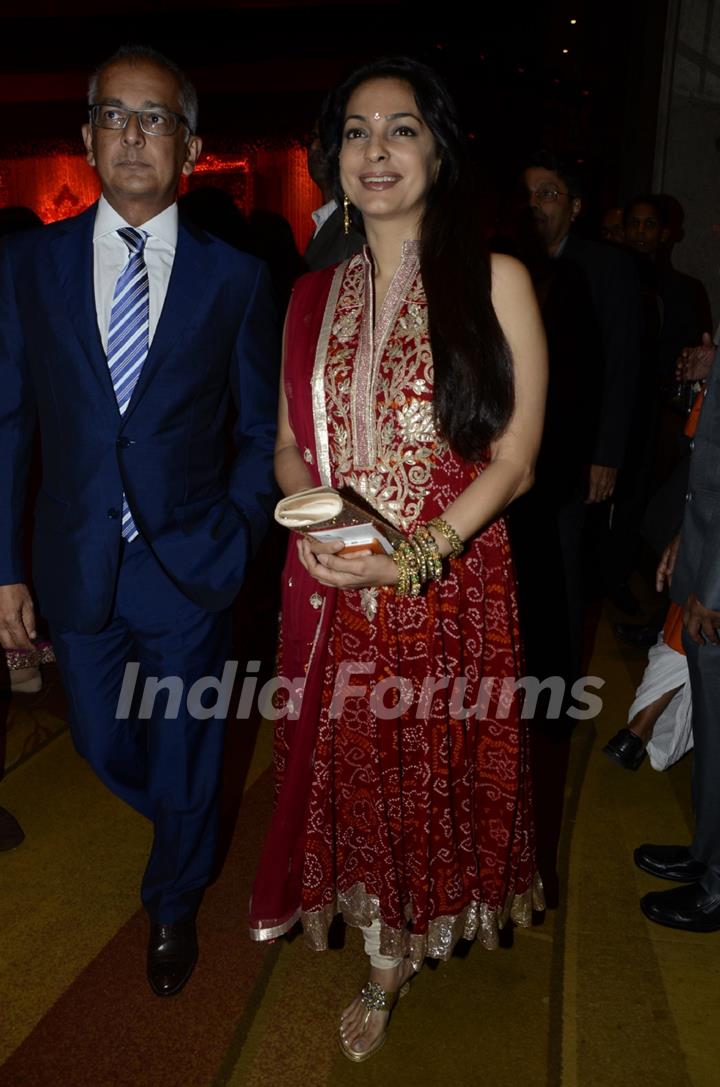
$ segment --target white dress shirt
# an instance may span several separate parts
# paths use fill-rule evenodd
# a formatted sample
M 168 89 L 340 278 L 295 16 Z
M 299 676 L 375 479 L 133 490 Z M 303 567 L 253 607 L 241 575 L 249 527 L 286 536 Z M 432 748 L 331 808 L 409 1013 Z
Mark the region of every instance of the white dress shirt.
M 107 351 L 108 330 L 116 281 L 128 260 L 129 252 L 128 247 L 115 231 L 129 225 L 101 195 L 95 219 L 93 238 L 94 260 L 94 287 L 97 321 L 103 347 Z M 149 283 L 149 342 L 152 342 L 166 296 L 177 244 L 178 224 L 178 205 L 174 203 L 138 228 L 148 233 L 144 251 Z
M 336 209 L 338 205 L 334 198 L 312 212 L 311 215 L 315 225 L 315 229 L 313 237 L 316 237 L 322 227 Z
M 569 235 L 568 233 L 561 241 L 552 255 L 552 259 L 558 259 L 562 254 L 566 246 Z

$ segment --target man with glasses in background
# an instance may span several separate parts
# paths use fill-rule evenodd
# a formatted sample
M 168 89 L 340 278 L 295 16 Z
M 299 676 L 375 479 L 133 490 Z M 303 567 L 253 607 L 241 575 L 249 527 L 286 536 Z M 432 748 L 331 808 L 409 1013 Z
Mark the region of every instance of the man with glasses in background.
M 147 974 L 154 993 L 166 997 L 180 991 L 192 973 L 197 955 L 195 917 L 214 862 L 224 721 L 193 706 L 186 696 L 193 683 L 220 676 L 231 651 L 230 607 L 271 515 L 278 343 L 276 314 L 264 265 L 178 219 L 176 196 L 179 179 L 192 173 L 200 153 L 195 90 L 175 64 L 150 48 L 129 45 L 102 64 L 90 82 L 89 120 L 82 129 L 88 161 L 97 171 L 103 191 L 98 203 L 79 216 L 9 240 L 0 258 L 0 463 L 0 640 L 5 647 L 28 648 L 34 635 L 33 605 L 22 566 L 19 536 L 27 453 L 37 415 L 42 435 L 43 482 L 36 510 L 33 575 L 67 691 L 74 744 L 112 791 L 154 822 L 154 842 L 142 886 L 142 899 L 151 921 Z M 127 674 L 154 678 L 160 693 L 146 708 L 125 696 Z M 226 421 L 231 396 L 235 404 L 235 461 L 226 468 Z M 170 697 L 177 682 L 183 689 L 179 706 Z
M 618 470 L 622 463 L 630 424 L 636 385 L 641 316 L 639 286 L 631 261 L 616 249 L 578 236 L 571 229 L 582 208 L 582 193 L 577 173 L 555 154 L 545 151 L 534 156 L 526 166 L 523 175 L 533 224 L 546 253 L 552 260 L 563 259 L 577 266 L 587 279 L 602 347 L 602 382 L 601 403 L 592 462 L 590 466 L 586 502 L 593 503 L 609 500 L 614 493 Z M 582 365 L 582 345 L 578 344 L 578 365 Z
M 616 247 L 577 236 L 572 227 L 583 207 L 578 174 L 557 156 L 545 150 L 532 157 L 523 171 L 521 205 L 529 236 L 518 230 L 519 256 L 526 259 L 534 277 L 548 338 L 549 380 L 545 430 L 533 490 L 512 508 L 511 519 L 514 529 L 530 673 L 540 675 L 563 674 L 571 684 L 581 673 L 584 611 L 583 536 L 589 507 L 612 499 L 631 424 L 636 385 L 640 328 L 640 291 L 632 260 Z M 541 547 L 535 529 L 539 522 L 547 526 Z

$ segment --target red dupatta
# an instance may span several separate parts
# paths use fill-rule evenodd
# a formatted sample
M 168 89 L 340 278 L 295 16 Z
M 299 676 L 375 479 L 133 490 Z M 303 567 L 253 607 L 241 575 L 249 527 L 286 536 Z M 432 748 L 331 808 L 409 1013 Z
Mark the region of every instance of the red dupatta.
M 250 935 L 253 940 L 271 940 L 288 931 L 300 917 L 306 815 L 322 691 L 323 664 L 337 591 L 321 585 L 307 573 L 298 558 L 294 537 L 290 539 L 283 576 L 282 591 L 282 674 L 291 681 L 304 681 L 291 700 L 300 699 L 298 719 L 284 722 L 288 747 L 285 770 L 254 882 L 250 905 Z M 327 335 L 344 269 L 342 265 L 306 275 L 297 282 L 290 303 L 285 330 L 284 379 L 291 428 L 315 484 L 331 485 L 332 481 L 321 477 L 319 467 L 312 392 L 313 370 L 322 371 Z

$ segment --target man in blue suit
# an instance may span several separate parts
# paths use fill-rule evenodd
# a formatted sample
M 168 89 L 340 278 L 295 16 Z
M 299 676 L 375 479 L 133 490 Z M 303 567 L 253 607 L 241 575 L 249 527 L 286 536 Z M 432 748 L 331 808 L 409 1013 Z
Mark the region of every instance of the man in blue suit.
M 23 513 L 25 469 L 36 416 L 42 436 L 43 480 L 35 515 L 33 576 L 68 694 L 74 744 L 110 789 L 154 822 L 154 841 L 142 887 L 142 899 L 151 919 L 148 978 L 158 996 L 178 993 L 191 975 L 197 955 L 195 917 L 213 863 L 224 721 L 196 712 L 185 696 L 194 682 L 221 675 L 230 651 L 230 607 L 268 522 L 273 502 L 272 463 L 278 358 L 277 320 L 264 265 L 177 219 L 176 190 L 181 176 L 191 174 L 201 149 L 195 91 L 175 64 L 146 47 L 125 47 L 101 66 L 90 84 L 90 121 L 82 129 L 89 163 L 97 170 L 103 189 L 99 202 L 80 216 L 7 241 L 0 260 L 0 640 L 4 646 L 27 647 L 34 634 L 33 606 L 21 560 L 20 525 Z M 150 720 L 121 704 L 127 663 L 138 661 L 141 677 L 180 678 L 185 693 L 179 710 L 160 694 Z M 227 471 L 225 424 L 231 396 L 236 406 L 235 459 Z

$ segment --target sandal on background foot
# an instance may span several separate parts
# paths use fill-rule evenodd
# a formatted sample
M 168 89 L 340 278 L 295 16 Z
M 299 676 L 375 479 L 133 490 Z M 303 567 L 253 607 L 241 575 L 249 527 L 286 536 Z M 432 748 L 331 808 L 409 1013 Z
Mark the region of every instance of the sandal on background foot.
M 362 1025 L 363 1033 L 369 1022 L 372 1011 L 377 1011 L 391 1013 L 398 999 L 404 997 L 410 991 L 410 978 L 396 991 L 388 992 L 375 982 L 369 979 L 359 994 L 359 998 L 365 1009 L 365 1013 Z M 353 1062 L 362 1062 L 378 1052 L 385 1042 L 389 1020 L 384 1029 L 366 1050 L 355 1050 L 345 1039 L 342 1020 L 340 1026 L 339 1046 L 344 1055 Z

